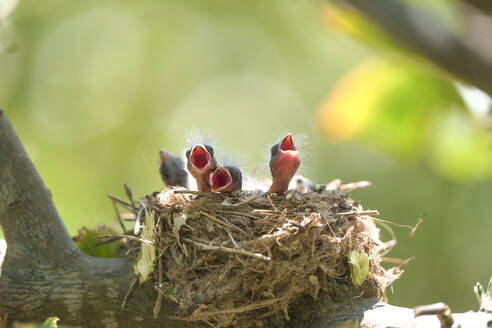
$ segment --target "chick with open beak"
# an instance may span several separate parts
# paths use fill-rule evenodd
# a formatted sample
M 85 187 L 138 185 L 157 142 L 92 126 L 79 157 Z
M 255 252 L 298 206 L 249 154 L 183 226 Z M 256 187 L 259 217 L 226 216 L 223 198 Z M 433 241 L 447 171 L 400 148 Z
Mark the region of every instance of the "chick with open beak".
M 212 147 L 208 145 L 197 144 L 186 151 L 187 163 L 187 168 L 190 173 L 195 179 L 197 183 L 197 190 L 207 192 L 211 191 L 210 182 L 209 178 L 211 174 L 217 166 L 216 160 L 214 156 L 214 152 Z
M 283 195 L 288 188 L 291 180 L 300 165 L 299 153 L 294 145 L 292 134 L 289 133 L 284 137 L 280 143 L 276 144 L 271 148 L 270 169 L 272 176 L 272 184 L 268 192 L 279 194 L 277 195 Z
M 210 175 L 210 184 L 212 192 L 219 192 L 224 194 L 228 194 L 237 191 L 241 190 L 242 186 L 242 174 L 239 168 L 232 166 L 218 166 Z
M 173 155 L 163 150 L 160 150 L 159 155 L 159 170 L 161 177 L 163 181 L 167 187 L 180 186 L 188 189 L 188 173 L 185 169 L 184 162 L 182 158 L 178 156 Z

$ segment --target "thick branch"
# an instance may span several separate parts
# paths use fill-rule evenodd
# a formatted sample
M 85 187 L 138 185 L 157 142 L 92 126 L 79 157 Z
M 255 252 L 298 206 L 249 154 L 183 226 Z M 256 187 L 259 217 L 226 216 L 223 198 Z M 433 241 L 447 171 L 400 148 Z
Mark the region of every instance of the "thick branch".
M 489 0 L 460 0 L 463 2 L 473 6 L 482 11 L 486 14 L 488 15 L 492 15 L 492 2 Z
M 413 51 L 459 78 L 475 86 L 492 95 L 492 58 L 480 51 L 472 44 L 467 43 L 425 12 L 403 1 L 389 0 L 338 0 L 339 2 L 349 4 L 371 19 L 391 36 L 403 47 Z
M 0 109 L 0 223 L 3 229 L 6 240 L 9 246 L 10 258 L 26 261 L 26 255 L 33 265 L 40 264 L 53 264 L 65 261 L 67 257 L 75 256 L 78 252 L 77 247 L 73 244 L 67 231 L 60 219 L 52 201 L 51 194 L 42 181 L 3 112 Z
M 55 208 L 49 191 L 45 186 L 4 114 L 0 109 L 0 222 L 8 245 L 5 258 L 1 255 L 6 252 L 0 250 L 0 318 L 23 321 L 43 321 L 47 316 L 57 315 L 64 324 L 104 327 L 134 327 L 138 324 L 148 327 L 158 327 L 165 325 L 172 327 L 180 327 L 184 325 L 164 318 L 167 311 L 163 311 L 161 320 L 152 320 L 152 312 L 155 296 L 152 286 L 138 287 L 129 299 L 126 311 L 121 311 L 121 303 L 134 277 L 132 264 L 127 259 L 113 259 L 105 260 L 92 258 L 81 253 L 72 241 Z

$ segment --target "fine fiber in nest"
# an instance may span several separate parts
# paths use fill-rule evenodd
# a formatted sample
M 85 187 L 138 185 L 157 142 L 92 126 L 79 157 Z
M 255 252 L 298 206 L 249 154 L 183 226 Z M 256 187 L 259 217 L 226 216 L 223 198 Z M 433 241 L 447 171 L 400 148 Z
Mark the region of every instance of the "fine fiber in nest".
M 380 254 L 393 244 L 382 242 L 379 238 L 379 231 L 370 215 L 378 211 L 364 211 L 361 205 L 347 197 L 338 187 L 332 190 L 301 193 L 291 190 L 281 198 L 274 194 L 255 196 L 248 192 L 241 192 L 235 196 L 172 189 L 147 197 L 145 207 L 155 223 L 151 238 L 157 254 L 156 265 L 162 267 L 154 269 L 152 278 L 166 299 L 176 304 L 175 318 L 179 320 L 202 322 L 214 327 L 269 327 L 268 322 L 285 322 L 289 319 L 290 305 L 299 303 L 305 298 L 318 299 L 321 293 L 338 302 L 346 302 L 355 297 L 375 297 L 384 298 L 385 288 L 402 274 L 398 267 L 386 271 L 380 264 Z M 362 254 L 368 261 L 368 271 L 359 282 L 354 281 L 349 263 L 349 254 Z

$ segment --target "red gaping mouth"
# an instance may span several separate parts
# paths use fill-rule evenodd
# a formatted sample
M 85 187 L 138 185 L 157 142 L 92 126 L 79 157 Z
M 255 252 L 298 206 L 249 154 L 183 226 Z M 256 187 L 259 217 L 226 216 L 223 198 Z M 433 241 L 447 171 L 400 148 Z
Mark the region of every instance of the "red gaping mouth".
M 195 146 L 192 151 L 190 155 L 190 160 L 192 164 L 196 167 L 201 170 L 210 162 L 211 158 L 210 154 L 209 153 L 204 147 L 200 146 Z
M 212 191 L 213 190 L 219 190 L 220 188 L 224 188 L 231 184 L 232 183 L 232 179 L 231 175 L 228 170 L 222 169 L 217 169 L 213 174 L 211 178 Z
M 282 141 L 279 146 L 279 150 L 284 151 L 296 151 L 296 147 L 294 146 L 293 139 L 292 135 L 289 133 Z

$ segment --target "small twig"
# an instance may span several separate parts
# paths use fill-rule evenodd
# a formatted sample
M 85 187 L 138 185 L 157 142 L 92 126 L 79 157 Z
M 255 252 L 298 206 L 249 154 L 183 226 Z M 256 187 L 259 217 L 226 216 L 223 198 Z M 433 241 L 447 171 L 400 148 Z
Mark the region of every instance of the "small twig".
M 387 263 L 395 264 L 401 267 L 407 264 L 411 261 L 415 259 L 415 257 L 412 257 L 404 260 L 404 259 L 388 257 L 381 257 L 381 261 Z
M 154 243 L 145 239 L 139 237 L 128 235 L 99 235 L 101 236 L 97 236 L 94 238 L 101 239 L 106 238 L 110 238 L 117 237 L 126 238 L 138 241 L 147 245 L 154 246 L 152 247 L 157 247 Z
M 233 244 L 236 248 L 240 248 L 239 247 L 237 243 L 234 239 L 231 234 L 227 229 L 226 231 Z
M 267 224 L 271 223 L 274 218 L 267 218 L 265 219 L 258 219 L 253 221 L 254 224 Z
M 275 211 L 280 212 L 275 206 L 273 203 L 272 199 L 271 199 L 270 195 L 267 195 L 267 199 L 269 200 L 270 204 Z
M 285 299 L 286 296 L 272 299 L 248 304 L 243 306 L 222 310 L 213 311 L 205 312 L 199 312 L 199 314 L 193 315 L 187 318 L 178 317 L 180 320 L 191 321 L 203 320 L 206 318 L 212 317 L 217 315 L 235 313 L 240 313 L 245 312 L 252 311 L 256 309 L 263 308 L 277 303 Z
M 272 233 L 278 226 L 278 223 L 282 221 L 285 217 L 287 213 L 287 209 L 285 208 L 280 215 L 279 218 L 272 222 L 274 222 L 274 223 L 272 227 L 267 233 L 268 234 Z
M 251 271 L 256 272 L 262 274 L 266 271 L 264 270 L 258 270 L 257 268 L 248 266 L 247 263 L 236 254 L 237 255 L 234 255 L 236 259 L 242 266 Z
M 218 328 L 216 326 L 211 323 L 207 320 L 204 319 L 203 321 L 211 327 L 214 328 Z
M 121 239 L 124 238 L 123 235 L 118 235 L 120 236 L 115 236 L 106 240 L 99 241 L 93 244 L 96 246 L 100 246 L 102 245 L 111 243 Z
M 402 257 L 404 258 L 406 254 L 410 240 L 412 239 L 418 227 L 423 221 L 423 219 L 418 217 L 417 222 L 414 227 L 413 227 L 409 233 L 407 240 L 406 240 L 404 248 L 402 253 Z
M 330 230 L 333 235 L 333 237 L 336 237 L 336 234 L 332 227 L 328 221 L 325 222 L 327 222 L 327 226 L 328 226 Z
M 141 218 L 144 214 L 145 213 L 146 205 L 142 202 L 140 202 L 141 207 L 139 209 L 136 217 L 134 229 L 134 235 L 138 235 L 140 232 L 141 222 Z
M 379 222 L 385 223 L 398 227 L 402 228 L 406 228 L 412 230 L 414 229 L 414 227 L 407 225 L 398 224 L 391 221 L 377 218 L 372 218 L 374 221 Z
M 372 184 L 371 182 L 367 181 L 361 181 L 357 182 L 340 185 L 337 189 L 343 192 L 349 192 L 358 189 L 370 187 Z
M 160 312 L 161 307 L 162 303 L 162 293 L 158 293 L 157 299 L 153 310 L 153 314 L 155 319 L 157 319 Z M 162 258 L 160 256 L 158 259 L 158 269 L 159 277 L 158 276 L 159 287 L 162 283 L 163 277 Z
M 353 211 L 337 213 L 333 214 L 333 216 L 337 217 L 351 215 L 378 215 L 380 214 L 379 211 L 375 210 L 368 210 L 366 211 Z
M 112 196 L 108 194 L 108 195 L 112 201 L 113 207 L 117 217 L 119 223 L 121 227 L 123 232 L 127 231 L 124 225 L 123 220 L 121 218 L 119 211 L 117 207 L 115 198 Z
M 200 211 L 201 214 L 213 221 L 221 225 L 226 226 L 226 227 L 235 229 L 245 234 L 246 234 L 246 232 L 240 228 L 231 223 L 227 223 L 223 221 L 222 221 L 210 214 L 203 211 Z
M 414 313 L 415 317 L 425 315 L 437 315 L 438 318 L 441 324 L 441 328 L 450 328 L 454 327 L 454 320 L 452 317 L 452 312 L 449 306 L 442 302 L 428 305 L 423 305 L 414 307 Z
M 229 253 L 244 255 L 257 258 L 268 261 L 272 260 L 271 259 L 271 258 L 262 254 L 257 253 L 253 253 L 245 250 L 239 249 L 234 249 L 222 246 L 217 246 L 206 244 L 201 243 L 184 237 L 181 239 L 192 244 L 205 250 L 218 250 L 223 251 Z
M 134 209 L 135 207 L 135 203 L 133 199 L 132 192 L 130 188 L 127 184 L 124 184 L 124 188 L 127 196 L 130 201 L 131 204 Z
M 134 278 L 131 283 L 129 288 L 125 295 L 121 304 L 121 309 L 124 310 L 126 306 L 128 297 L 135 288 L 136 284 L 138 280 L 138 278 Z
M 243 201 L 238 203 L 229 205 L 229 207 L 241 207 L 239 206 L 244 205 L 253 201 L 266 195 L 268 193 L 263 193 L 259 195 L 258 195 Z
M 130 211 L 135 214 L 137 213 L 136 207 L 135 209 L 131 204 L 130 204 L 110 194 L 107 194 L 108 197 L 112 200 L 120 205 L 124 208 Z
M 245 213 L 241 212 L 225 210 L 214 210 L 218 213 L 234 215 L 236 215 L 240 217 L 247 217 L 253 219 L 258 219 L 258 217 L 252 214 Z
M 253 213 L 266 216 L 280 216 L 281 214 L 281 212 L 269 210 L 258 209 L 254 209 L 256 210 L 253 210 Z
M 200 191 L 184 190 L 173 190 L 173 193 L 182 194 L 187 194 L 202 195 L 206 193 L 202 191 Z
M 383 243 L 380 249 L 380 256 L 384 256 L 389 253 L 390 253 L 394 246 L 396 245 L 397 241 L 396 235 L 394 231 L 390 226 L 390 225 L 385 222 L 379 222 L 379 225 L 385 229 L 391 235 L 391 239 L 387 242 Z

